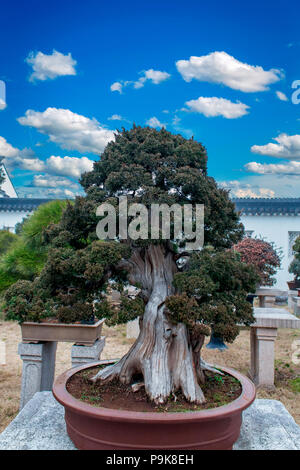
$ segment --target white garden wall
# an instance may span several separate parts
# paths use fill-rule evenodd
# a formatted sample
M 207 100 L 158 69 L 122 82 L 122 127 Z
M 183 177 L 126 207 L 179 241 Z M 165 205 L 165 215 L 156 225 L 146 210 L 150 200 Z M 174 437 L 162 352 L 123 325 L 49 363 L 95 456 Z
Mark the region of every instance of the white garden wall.
M 292 275 L 288 273 L 288 267 L 292 259 L 293 259 L 292 246 L 296 237 L 300 235 L 300 216 L 272 215 L 265 215 L 249 216 L 243 215 L 241 219 L 246 231 L 252 232 L 251 237 L 260 236 L 270 242 L 274 242 L 277 247 L 282 248 L 283 254 L 282 265 L 281 269 L 276 276 L 276 287 L 280 289 L 287 290 L 288 288 L 286 282 L 293 279 Z

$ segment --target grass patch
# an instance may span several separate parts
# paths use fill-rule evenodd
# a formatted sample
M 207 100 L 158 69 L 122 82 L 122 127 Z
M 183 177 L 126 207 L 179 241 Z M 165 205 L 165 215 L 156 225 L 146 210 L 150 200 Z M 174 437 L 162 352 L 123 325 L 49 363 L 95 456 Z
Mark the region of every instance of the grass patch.
M 293 392 L 298 393 L 300 393 L 300 377 L 296 377 L 298 378 L 293 379 L 292 378 L 289 382 L 289 384 Z

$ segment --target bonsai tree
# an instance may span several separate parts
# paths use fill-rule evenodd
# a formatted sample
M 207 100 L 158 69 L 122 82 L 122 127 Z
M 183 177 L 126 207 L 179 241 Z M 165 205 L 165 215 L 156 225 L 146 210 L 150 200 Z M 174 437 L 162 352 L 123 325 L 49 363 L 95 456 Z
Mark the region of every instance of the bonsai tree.
M 294 280 L 295 282 L 299 281 L 300 277 L 300 259 L 299 259 L 295 257 L 290 264 L 288 269 L 289 273 L 293 274 L 294 276 Z
M 247 293 L 253 289 L 259 279 L 254 269 L 239 260 L 239 254 L 229 249 L 243 237 L 243 227 L 227 192 L 219 188 L 214 180 L 207 175 L 207 154 L 205 148 L 193 139 L 186 140 L 181 135 L 173 135 L 164 129 L 158 131 L 148 127 L 134 127 L 130 130 L 124 129 L 116 134 L 115 141 L 108 144 L 99 161 L 95 162 L 93 170 L 83 175 L 81 181 L 86 193 L 86 197 L 77 197 L 73 206 L 68 206 L 59 223 L 49 228 L 46 234 L 50 246 L 46 263 L 40 274 L 33 282 L 17 283 L 6 292 L 6 313 L 11 316 L 34 314 L 37 320 L 44 316 L 54 316 L 65 321 L 74 321 L 94 312 L 99 317 L 104 317 L 109 325 L 120 324 L 140 316 L 140 334 L 126 355 L 118 362 L 99 371 L 92 381 L 109 381 L 115 379 L 130 385 L 140 376 L 140 386 L 144 386 L 148 397 L 156 403 L 164 403 L 171 394 L 180 389 L 189 402 L 203 403 L 205 398 L 201 389 L 206 370 L 216 370 L 201 358 L 201 350 L 206 335 L 212 331 L 231 343 L 239 332 L 237 324 L 249 325 L 254 321 L 251 306 L 246 300 Z M 151 212 L 151 204 L 205 204 L 204 248 L 193 251 L 186 251 L 184 239 L 179 242 L 174 235 L 173 240 L 164 239 L 161 233 L 157 240 L 114 237 L 98 240 L 96 227 L 100 219 L 96 214 L 97 207 L 105 202 L 118 209 L 120 196 L 127 196 L 128 204 L 141 203 Z M 119 308 L 110 304 L 106 296 L 107 287 L 112 285 L 122 293 Z M 138 295 L 128 295 L 128 284 L 138 288 Z
M 259 284 L 265 286 L 273 286 L 275 282 L 274 276 L 281 264 L 281 259 L 280 252 L 275 248 L 274 244 L 258 238 L 244 238 L 233 246 L 234 251 L 241 255 L 241 261 L 254 267 L 259 277 Z
M 294 246 L 293 244 L 293 248 L 294 254 L 295 252 L 294 258 L 290 264 L 289 269 L 289 273 L 293 274 L 294 276 L 294 282 L 298 283 L 300 280 L 300 238 L 299 236 L 296 240 Z

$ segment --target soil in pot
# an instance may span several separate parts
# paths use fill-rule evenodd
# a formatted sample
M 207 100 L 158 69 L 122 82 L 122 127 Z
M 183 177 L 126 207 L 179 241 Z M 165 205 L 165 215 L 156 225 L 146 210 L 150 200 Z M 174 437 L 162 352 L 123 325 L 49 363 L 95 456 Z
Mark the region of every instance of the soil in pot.
M 202 389 L 207 400 L 205 404 L 199 405 L 192 404 L 186 401 L 185 397 L 179 392 L 169 397 L 167 403 L 163 405 L 156 405 L 148 399 L 144 387 L 133 393 L 131 386 L 123 384 L 117 379 L 107 383 L 100 383 L 93 384 L 88 380 L 96 373 L 100 366 L 81 371 L 71 377 L 67 383 L 67 391 L 75 398 L 91 405 L 103 408 L 144 412 L 177 412 L 200 411 L 206 409 L 215 408 L 230 403 L 241 395 L 242 391 L 240 382 L 235 378 L 228 374 L 221 375 L 210 372 L 206 372 L 206 383 L 202 385 Z M 139 382 L 142 378 L 137 376 L 134 382 Z

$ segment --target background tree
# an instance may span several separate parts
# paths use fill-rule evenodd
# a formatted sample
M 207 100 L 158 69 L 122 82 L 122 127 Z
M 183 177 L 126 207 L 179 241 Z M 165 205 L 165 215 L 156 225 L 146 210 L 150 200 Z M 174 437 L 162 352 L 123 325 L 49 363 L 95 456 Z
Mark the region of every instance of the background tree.
M 50 247 L 46 264 L 38 277 L 31 283 L 14 285 L 6 293 L 7 314 L 14 315 L 18 312 L 35 312 L 37 319 L 50 315 L 73 321 L 77 314 L 87 315 L 94 311 L 99 316 L 105 316 L 108 324 L 122 323 L 140 316 L 140 334 L 128 353 L 116 364 L 102 370 L 92 380 L 111 380 L 116 378 L 129 385 L 139 374 L 149 398 L 160 404 L 180 388 L 188 401 L 200 403 L 205 401 L 200 385 L 205 378 L 204 371 L 213 368 L 201 359 L 201 348 L 211 327 L 228 341 L 232 341 L 238 333 L 237 322 L 249 324 L 253 321 L 252 308 L 245 300 L 247 294 L 257 282 L 257 276 L 252 268 L 239 261 L 237 254 L 228 249 L 243 236 L 243 228 L 226 191 L 217 187 L 216 182 L 207 175 L 207 155 L 204 147 L 192 139 L 187 140 L 179 135 L 173 135 L 164 129 L 159 131 L 135 126 L 117 133 L 114 142 L 109 143 L 92 171 L 83 175 L 81 182 L 86 192 L 86 197 L 77 197 L 73 206 L 68 206 L 59 223 L 49 228 L 46 234 Z M 104 201 L 118 207 L 118 196 L 128 196 L 128 204 L 135 202 L 144 204 L 150 211 L 151 203 L 205 204 L 204 228 L 206 249 L 192 254 L 184 251 L 184 242 L 180 244 L 166 240 L 98 240 L 96 234 L 97 217 L 96 208 Z M 121 292 L 121 308 L 115 308 L 108 303 L 105 296 L 109 281 Z M 124 288 L 130 284 L 139 288 L 138 295 L 132 298 Z
M 17 237 L 18 236 L 8 230 L 4 229 L 2 230 L 0 230 L 0 257 L 4 255 L 3 254 L 7 252 L 13 242 L 16 241 Z
M 238 243 L 232 248 L 237 252 L 240 253 L 242 262 L 250 264 L 255 268 L 260 280 L 260 285 L 265 286 L 273 286 L 276 280 L 273 276 L 275 275 L 281 264 L 281 255 L 280 250 L 276 249 L 273 243 L 270 243 L 264 240 L 256 238 L 245 238 Z
M 49 225 L 58 223 L 67 204 L 67 201 L 52 201 L 42 205 L 19 226 L 18 235 L 9 233 L 0 233 L 0 292 L 2 292 L 19 279 L 32 280 L 40 273 L 45 263 L 47 256 L 47 243 L 44 235 L 44 231 Z M 6 244 L 10 241 L 9 246 Z M 2 249 L 6 246 L 5 250 Z

